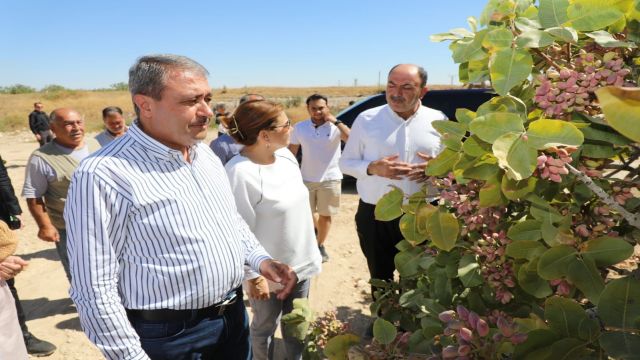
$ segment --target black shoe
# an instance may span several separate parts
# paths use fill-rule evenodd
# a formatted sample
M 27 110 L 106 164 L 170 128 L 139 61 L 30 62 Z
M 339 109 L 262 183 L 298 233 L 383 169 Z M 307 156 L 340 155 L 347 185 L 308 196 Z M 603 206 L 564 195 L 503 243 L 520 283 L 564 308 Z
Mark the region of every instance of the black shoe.
M 52 343 L 39 339 L 30 333 L 26 333 L 24 336 L 25 343 L 28 354 L 37 357 L 41 357 L 48 356 L 54 353 L 57 348 Z
M 322 257 L 322 261 L 323 263 L 328 261 L 329 260 L 329 256 L 326 251 L 324 246 L 320 244 L 319 249 Z

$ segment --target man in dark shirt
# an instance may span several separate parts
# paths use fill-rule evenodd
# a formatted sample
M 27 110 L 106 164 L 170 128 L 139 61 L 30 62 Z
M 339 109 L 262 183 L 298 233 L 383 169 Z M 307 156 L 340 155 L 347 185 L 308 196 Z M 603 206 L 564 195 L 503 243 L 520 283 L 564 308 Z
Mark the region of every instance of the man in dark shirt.
M 40 102 L 34 102 L 34 109 L 29 115 L 29 126 L 34 135 L 41 146 L 49 142 L 53 139 L 53 135 L 50 130 L 49 123 L 49 118 L 43 110 L 43 104 Z

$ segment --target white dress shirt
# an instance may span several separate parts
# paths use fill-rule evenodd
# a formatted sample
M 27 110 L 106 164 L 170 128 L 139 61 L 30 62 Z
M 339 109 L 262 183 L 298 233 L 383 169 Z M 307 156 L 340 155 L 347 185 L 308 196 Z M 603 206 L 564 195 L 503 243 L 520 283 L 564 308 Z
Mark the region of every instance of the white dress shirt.
M 317 127 L 313 123 L 310 118 L 296 124 L 291 134 L 290 144 L 301 145 L 302 151 L 302 160 L 301 171 L 304 181 L 311 182 L 321 182 L 333 180 L 341 180 L 343 177 L 338 164 L 341 152 L 341 133 L 337 126 L 327 121 L 323 124 Z
M 397 115 L 387 104 L 362 112 L 355 120 L 340 160 L 340 169 L 345 173 L 357 178 L 357 190 L 362 202 L 375 205 L 381 197 L 392 189 L 390 185 L 398 186 L 407 196 L 420 190 L 421 184 L 406 179 L 394 180 L 374 175 L 367 175 L 367 167 L 372 162 L 388 156 L 399 155 L 397 160 L 409 163 L 420 163 L 425 162 L 415 153 L 420 152 L 433 157 L 437 156 L 442 150 L 441 137 L 431 124 L 435 120 L 446 120 L 447 116 L 437 110 L 421 106 L 416 113 L 406 120 Z
M 145 134 L 135 123 L 118 141 L 118 146 L 105 147 L 84 160 L 74 174 L 68 195 L 65 212 L 72 279 L 71 297 L 76 305 L 84 331 L 108 359 L 147 359 L 137 335 L 127 319 L 125 309 L 192 309 L 203 308 L 221 301 L 228 292 L 241 284 L 245 262 L 257 271 L 261 262 L 269 257 L 237 211 L 226 174 L 218 158 L 201 142 L 189 148 L 190 163 L 186 162 L 180 152 L 169 148 Z

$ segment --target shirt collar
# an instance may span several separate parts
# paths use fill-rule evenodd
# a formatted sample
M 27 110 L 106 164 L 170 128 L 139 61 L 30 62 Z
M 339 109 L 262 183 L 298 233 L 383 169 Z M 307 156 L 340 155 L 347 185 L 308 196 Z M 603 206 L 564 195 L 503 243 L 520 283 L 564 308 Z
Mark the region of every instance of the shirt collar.
M 139 126 L 139 121 L 137 118 L 129 127 L 125 135 L 129 136 L 142 145 L 148 153 L 156 157 L 167 160 L 172 159 L 182 159 L 182 153 L 178 150 L 170 148 L 145 133 Z M 190 146 L 188 150 L 192 162 L 195 161 L 197 144 Z
M 424 111 L 424 106 L 421 105 L 414 114 L 413 114 L 407 119 L 406 120 L 398 115 L 389 105 L 387 105 L 387 109 L 390 114 L 391 118 L 403 124 L 407 125 L 415 118 L 421 113 Z

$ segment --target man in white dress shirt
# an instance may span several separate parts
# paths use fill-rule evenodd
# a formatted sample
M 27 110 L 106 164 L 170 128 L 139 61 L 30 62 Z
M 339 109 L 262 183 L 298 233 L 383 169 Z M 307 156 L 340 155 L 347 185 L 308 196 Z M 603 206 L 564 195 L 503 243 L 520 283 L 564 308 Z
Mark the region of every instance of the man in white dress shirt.
M 328 261 L 329 257 L 324 246 L 332 223 L 332 216 L 337 215 L 340 206 L 341 182 L 343 177 L 338 165 L 341 152 L 341 141 L 347 142 L 349 134 L 349 128 L 330 113 L 327 97 L 319 94 L 313 94 L 307 98 L 306 103 L 310 118 L 300 122 L 295 125 L 291 134 L 289 148 L 295 156 L 302 147 L 302 156 L 301 171 L 305 184 L 309 191 L 309 198 L 314 219 L 314 223 L 317 233 L 317 243 L 324 262 Z
M 360 114 L 354 122 L 340 161 L 341 171 L 357 178 L 357 189 L 360 199 L 355 221 L 361 248 L 366 258 L 371 278 L 391 280 L 395 269 L 394 258 L 398 251 L 395 246 L 403 237 L 399 228 L 399 218 L 391 221 L 377 221 L 374 215 L 375 206 L 382 196 L 391 190 L 390 185 L 397 186 L 409 195 L 420 190 L 421 184 L 426 178 L 424 171 L 428 160 L 436 156 L 442 149 L 440 134 L 431 125 L 432 121 L 447 119 L 442 112 L 422 106 L 421 99 L 426 93 L 427 72 L 422 68 L 411 64 L 398 64 L 389 71 L 386 93 L 387 105 L 367 110 Z
M 238 213 L 227 176 L 218 158 L 200 141 L 205 138 L 212 113 L 209 105 L 212 95 L 206 68 L 189 58 L 173 55 L 151 55 L 139 58 L 129 71 L 129 86 L 138 119 L 118 141 L 118 146 L 107 146 L 82 162 L 74 174 L 64 214 L 67 225 L 72 279 L 71 297 L 76 304 L 83 329 L 108 359 L 251 359 L 248 335 L 248 321 L 240 287 L 246 264 L 267 278 L 285 286 L 277 297 L 285 298 L 298 281 L 290 267 L 271 259 Z

